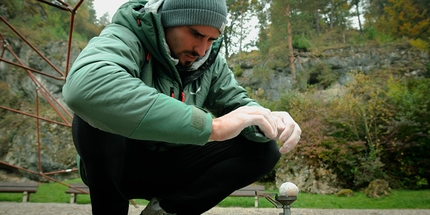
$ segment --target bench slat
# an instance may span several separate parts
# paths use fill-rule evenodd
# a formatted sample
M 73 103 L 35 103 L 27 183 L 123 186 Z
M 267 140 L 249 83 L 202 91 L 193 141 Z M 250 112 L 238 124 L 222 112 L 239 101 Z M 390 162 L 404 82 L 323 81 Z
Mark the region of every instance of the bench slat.
M 37 191 L 39 184 L 37 183 L 25 183 L 7 182 L 0 182 L 0 192 L 23 192 L 25 191 L 34 193 Z
M 30 193 L 34 193 L 37 192 L 37 187 L 1 187 L 0 190 L 0 192 L 17 192 L 17 193 L 26 191 Z
M 66 190 L 66 193 L 71 195 L 70 202 L 71 204 L 76 203 L 78 193 L 79 194 L 88 194 L 89 192 L 89 187 L 87 185 L 83 184 L 71 184 L 69 185 L 73 187 L 69 187 L 68 190 Z M 77 188 L 81 190 L 74 189 Z M 82 190 L 86 192 L 84 192 L 80 191 Z M 73 188 L 74 187 L 76 188 Z
M 254 197 L 255 201 L 254 206 L 257 207 L 258 207 L 259 199 L 259 197 L 263 197 L 263 193 L 265 192 L 265 187 L 260 185 L 249 185 L 242 188 L 231 193 L 229 196 L 236 197 Z
M 251 185 L 244 187 L 238 190 L 250 191 L 254 191 L 258 190 L 262 191 L 265 190 L 265 187 L 260 185 Z
M 229 195 L 231 196 L 255 196 L 255 189 L 254 191 L 248 190 L 238 190 L 234 191 L 234 192 Z
M 28 202 L 30 199 L 30 193 L 36 193 L 39 185 L 39 183 L 29 182 L 30 183 L 10 182 L 0 182 L 0 192 L 13 193 L 23 193 L 23 197 L 22 201 L 24 202 Z
M 249 185 L 233 192 L 230 196 L 255 196 L 257 191 L 261 192 L 265 190 L 265 187 L 260 185 Z

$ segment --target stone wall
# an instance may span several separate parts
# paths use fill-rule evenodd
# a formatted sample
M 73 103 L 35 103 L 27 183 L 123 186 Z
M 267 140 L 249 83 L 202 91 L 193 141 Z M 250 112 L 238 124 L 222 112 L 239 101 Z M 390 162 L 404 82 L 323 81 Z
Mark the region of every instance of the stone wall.
M 423 76 L 430 77 L 430 72 L 428 69 L 430 61 L 428 52 L 415 49 L 406 44 L 396 44 L 383 46 L 373 45 L 353 47 L 347 47 L 328 49 L 323 50 L 317 53 L 301 52 L 296 54 L 295 66 L 296 75 L 311 69 L 318 64 L 325 64 L 337 75 L 339 84 L 345 84 L 349 79 L 348 72 L 355 71 L 360 71 L 368 73 L 378 70 L 384 70 L 395 71 L 402 76 Z M 272 100 L 280 99 L 281 93 L 285 92 L 292 88 L 293 81 L 291 77 L 291 70 L 289 66 L 282 68 L 268 68 L 272 70 L 269 78 L 263 79 L 254 73 L 254 68 L 267 64 L 254 59 L 253 60 L 229 59 L 231 70 L 238 64 L 243 70 L 243 74 L 237 78 L 240 83 L 255 90 L 259 88 L 263 89 L 267 97 Z

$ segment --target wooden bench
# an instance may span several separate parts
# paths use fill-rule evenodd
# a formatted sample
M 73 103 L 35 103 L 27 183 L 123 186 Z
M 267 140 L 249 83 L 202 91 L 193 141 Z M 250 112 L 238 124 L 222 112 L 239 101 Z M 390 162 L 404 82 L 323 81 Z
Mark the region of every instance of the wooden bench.
M 255 201 L 254 207 L 258 207 L 260 197 L 264 197 L 265 193 L 265 187 L 260 185 L 249 185 L 233 192 L 228 196 L 237 197 L 254 197 Z M 77 195 L 80 194 L 89 194 L 89 188 L 84 184 L 70 184 L 70 186 L 66 192 L 67 194 L 71 194 L 70 204 L 71 203 L 76 203 Z M 74 189 L 77 188 L 79 189 Z
M 22 202 L 29 202 L 30 200 L 30 194 L 32 193 L 36 193 L 39 185 L 39 183 L 33 182 L 0 182 L 0 192 L 11 193 L 21 193 L 22 191 L 23 195 Z
M 70 186 L 66 191 L 66 193 L 71 195 L 70 202 L 71 204 L 76 203 L 78 193 L 79 194 L 89 194 L 89 189 L 87 185 L 83 184 L 70 184 Z
M 249 185 L 247 186 L 235 191 L 228 196 L 237 197 L 254 197 L 255 201 L 254 206 L 257 207 L 258 207 L 260 197 L 264 197 L 265 193 L 265 187 L 261 185 Z

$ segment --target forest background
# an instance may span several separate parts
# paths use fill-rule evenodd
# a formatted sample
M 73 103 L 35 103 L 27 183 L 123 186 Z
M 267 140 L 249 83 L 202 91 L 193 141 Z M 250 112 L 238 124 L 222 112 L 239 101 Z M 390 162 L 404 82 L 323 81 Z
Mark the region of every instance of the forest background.
M 285 90 L 279 100 L 268 99 L 263 90 L 249 89 L 249 94 L 264 105 L 272 109 L 288 111 L 301 126 L 303 133 L 301 141 L 295 150 L 282 158 L 278 165 L 296 165 L 293 161 L 298 160 L 304 165 L 315 168 L 322 167 L 329 169 L 337 175 L 337 182 L 340 186 L 355 189 L 365 188 L 372 180 L 379 179 L 387 181 L 393 189 L 428 189 L 430 178 L 430 96 L 429 92 L 430 80 L 430 64 L 425 65 L 427 72 L 406 76 L 405 68 L 375 70 L 370 72 L 352 71 L 349 75 L 353 79 L 347 84 L 343 85 L 340 93 L 322 98 L 320 92 L 328 90 L 338 81 L 339 77 L 328 65 L 320 64 L 313 67 L 297 70 L 295 60 L 298 53 L 306 53 L 317 58 L 327 49 L 346 47 L 387 46 L 401 44 L 411 49 L 417 49 L 430 54 L 430 2 L 426 0 L 248 0 L 227 0 L 230 22 L 224 34 L 224 54 L 229 61 L 246 60 L 252 59 L 255 64 L 253 70 L 261 77 L 280 67 L 287 68 L 293 82 L 293 88 Z M 0 13 L 33 43 L 43 46 L 54 41 L 65 41 L 69 33 L 70 14 L 53 8 L 36 0 L 26 0 L 18 1 L 0 0 Z M 76 14 L 73 38 L 75 49 L 81 49 L 111 21 L 108 13 L 97 19 L 92 0 L 85 0 Z M 1 84 L 3 90 L 0 99 L 1 105 L 10 105 L 26 98 L 5 92 L 7 87 Z M 246 40 L 247 35 L 256 31 L 247 25 L 253 17 L 258 19 L 258 40 Z M 5 37 L 13 37 L 4 24 L 0 26 L 0 30 Z M 242 74 L 243 68 L 236 66 L 231 68 L 239 79 Z M 267 176 L 261 181 L 274 181 L 276 170 Z M 70 0 L 65 1 L 73 5 L 78 0 Z

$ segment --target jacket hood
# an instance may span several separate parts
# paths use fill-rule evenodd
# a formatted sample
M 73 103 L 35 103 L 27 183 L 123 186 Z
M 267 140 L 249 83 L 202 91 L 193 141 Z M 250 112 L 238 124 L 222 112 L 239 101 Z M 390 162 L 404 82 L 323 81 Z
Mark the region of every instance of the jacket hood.
M 164 31 L 160 19 L 159 10 L 164 1 L 165 0 L 149 0 L 148 2 L 136 0 L 137 1 L 130 1 L 123 4 L 113 16 L 112 23 L 118 24 L 124 26 L 134 32 L 142 43 L 147 52 L 150 52 L 152 56 L 165 65 L 169 64 L 171 66 L 175 67 L 179 61 L 171 57 L 169 48 L 165 40 Z M 221 46 L 222 40 L 221 37 L 219 40 L 215 41 L 212 47 L 208 50 L 204 56 L 194 62 L 189 70 L 192 71 L 198 70 L 202 67 L 207 68 L 208 64 L 212 64 L 214 57 L 213 55 L 217 55 Z
M 112 23 L 121 25 L 127 28 L 131 31 L 136 34 L 136 35 L 142 43 L 147 52 L 150 52 L 152 56 L 160 60 L 169 58 L 168 54 L 165 47 L 164 32 L 161 23 L 159 15 L 157 13 L 158 7 L 162 4 L 163 0 L 157 0 L 146 3 L 146 1 L 130 1 L 123 4 L 118 10 L 113 17 Z
M 145 6 L 145 11 L 147 12 L 158 13 L 158 11 L 161 7 L 161 6 L 164 1 L 165 0 L 149 0 Z

